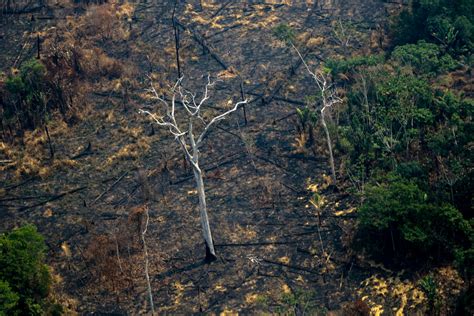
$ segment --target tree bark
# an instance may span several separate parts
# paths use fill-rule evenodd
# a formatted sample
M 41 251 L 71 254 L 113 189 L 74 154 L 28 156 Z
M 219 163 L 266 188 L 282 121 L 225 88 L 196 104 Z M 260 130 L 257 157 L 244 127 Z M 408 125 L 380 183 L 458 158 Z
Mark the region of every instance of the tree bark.
M 197 189 L 198 193 L 200 213 L 201 227 L 202 225 L 203 235 L 206 245 L 206 255 L 205 262 L 211 262 L 217 259 L 215 252 L 213 241 L 208 218 L 206 201 L 202 171 L 198 167 L 193 165 L 193 170 L 196 182 Z

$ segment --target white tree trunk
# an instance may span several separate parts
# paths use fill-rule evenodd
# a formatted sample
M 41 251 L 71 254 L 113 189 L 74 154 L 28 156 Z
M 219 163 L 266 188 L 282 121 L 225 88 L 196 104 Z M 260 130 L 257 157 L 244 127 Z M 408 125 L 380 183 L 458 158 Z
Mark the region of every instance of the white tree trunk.
M 202 176 L 202 172 L 197 165 L 193 165 L 193 170 L 195 178 L 197 189 L 199 201 L 200 216 L 201 224 L 203 232 L 203 236 L 206 244 L 206 260 L 211 261 L 215 261 L 216 257 L 213 241 L 208 218 L 206 200 L 205 193 L 204 184 Z
M 148 209 L 147 207 L 145 211 L 146 219 L 145 226 L 141 234 L 142 244 L 143 242 L 143 248 L 145 260 L 145 274 L 147 285 L 147 290 L 149 298 L 150 307 L 152 315 L 155 315 L 154 303 L 153 298 L 151 285 L 149 273 L 149 263 L 147 246 L 145 236 L 148 228 L 149 218 L 149 214 Z
M 328 128 L 326 122 L 324 112 L 324 107 L 321 111 L 321 120 L 326 136 L 327 143 L 329 152 L 330 164 L 333 182 L 335 185 L 336 183 L 336 177 L 335 166 L 332 148 L 332 144 Z

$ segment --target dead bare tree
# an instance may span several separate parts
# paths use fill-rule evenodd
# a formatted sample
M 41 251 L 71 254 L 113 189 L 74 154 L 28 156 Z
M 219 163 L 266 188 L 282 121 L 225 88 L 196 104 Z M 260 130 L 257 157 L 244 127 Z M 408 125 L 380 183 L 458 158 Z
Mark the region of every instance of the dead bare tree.
M 153 113 L 148 110 L 142 109 L 139 112 L 147 115 L 157 124 L 162 127 L 168 128 L 169 132 L 174 136 L 184 153 L 193 170 L 198 194 L 201 225 L 206 248 L 206 255 L 205 260 L 208 262 L 214 261 L 216 257 L 208 216 L 203 178 L 203 172 L 200 167 L 199 162 L 200 151 L 199 149 L 211 127 L 228 116 L 228 115 L 237 110 L 239 106 L 246 104 L 249 101 L 245 100 L 235 103 L 232 108 L 216 116 L 207 122 L 203 117 L 202 112 L 203 105 L 209 98 L 209 89 L 217 82 L 211 82 L 210 76 L 208 75 L 202 98 L 198 101 L 196 95 L 182 87 L 182 82 L 183 78 L 180 78 L 171 89 L 171 101 L 167 101 L 165 97 L 159 94 L 152 83 L 149 90 L 152 94 L 154 99 L 164 106 L 165 110 L 164 116 L 158 113 Z M 201 131 L 198 137 L 194 136 L 196 125 L 201 125 Z M 177 118 L 176 106 L 178 103 L 181 108 L 182 105 L 181 117 Z
M 320 112 L 322 125 L 325 132 L 329 155 L 330 164 L 333 181 L 335 185 L 337 179 L 336 175 L 334 159 L 332 147 L 332 143 L 328 127 L 326 121 L 326 112 L 330 110 L 334 105 L 342 102 L 342 99 L 337 95 L 336 90 L 330 82 L 327 74 L 321 70 L 317 69 L 313 72 L 310 68 L 299 51 L 294 44 L 290 43 L 295 50 L 305 66 L 308 72 L 314 80 L 317 86 L 318 90 L 317 94 L 320 98 L 321 104 Z

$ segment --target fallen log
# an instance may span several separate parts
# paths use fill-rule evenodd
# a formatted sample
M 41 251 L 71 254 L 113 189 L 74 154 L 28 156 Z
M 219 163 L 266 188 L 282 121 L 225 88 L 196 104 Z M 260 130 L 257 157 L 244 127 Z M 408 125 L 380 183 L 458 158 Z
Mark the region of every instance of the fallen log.
M 27 14 L 36 12 L 41 11 L 41 9 L 45 6 L 43 5 L 30 6 L 28 5 L 23 8 L 19 9 L 4 9 L 0 11 L 2 14 L 7 15 L 16 15 Z
M 260 160 L 268 163 L 275 166 L 276 167 L 284 171 L 288 174 L 299 176 L 301 176 L 300 175 L 294 172 L 274 161 L 270 160 L 270 159 L 259 155 L 255 155 L 256 158 Z
M 64 196 L 72 194 L 86 189 L 87 187 L 88 186 L 83 186 L 78 188 L 77 188 L 58 194 L 51 197 L 41 202 L 31 205 L 22 207 L 18 209 L 18 212 L 23 212 L 29 209 L 35 208 L 39 206 L 41 206 L 47 203 L 63 198 Z
M 6 198 L 0 199 L 0 202 L 11 201 L 31 200 L 33 200 L 43 198 L 48 198 L 52 196 L 48 195 L 39 195 L 37 196 L 18 196 Z
M 24 185 L 34 180 L 35 178 L 36 177 L 32 177 L 30 178 L 25 180 L 17 184 L 12 185 L 2 188 L 6 191 L 12 190 L 13 189 Z

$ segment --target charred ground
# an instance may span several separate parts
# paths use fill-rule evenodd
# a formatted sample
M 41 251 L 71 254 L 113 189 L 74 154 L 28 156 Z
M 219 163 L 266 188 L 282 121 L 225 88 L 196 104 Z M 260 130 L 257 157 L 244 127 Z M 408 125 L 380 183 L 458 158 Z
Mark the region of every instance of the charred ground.
M 288 295 L 311 302 L 321 313 L 342 308 L 346 303 L 359 300 L 366 294 L 374 296 L 371 308 L 399 309 L 403 304 L 402 296 L 377 301 L 377 296 L 384 297 L 383 288 L 405 284 L 410 294 L 409 276 L 394 272 L 353 252 L 349 246 L 354 229 L 357 203 L 347 192 L 349 185 L 340 184 L 338 190 L 328 184 L 329 169 L 323 139 L 316 139 L 314 150 L 298 146 L 298 123 L 294 107 L 304 105 L 306 96 L 312 94 L 313 84 L 294 52 L 274 37 L 273 28 L 284 22 L 297 31 L 297 43 L 310 65 L 317 65 L 331 56 L 375 52 L 383 49 L 386 41 L 384 31 L 391 11 L 398 11 L 398 5 L 372 1 L 352 0 L 294 4 L 243 4 L 232 1 L 201 5 L 198 0 L 176 6 L 172 1 L 122 6 L 119 22 L 100 29 L 122 34 L 105 34 L 88 30 L 86 22 L 103 23 L 96 11 L 118 10 L 109 3 L 100 7 L 51 7 L 48 11 L 2 17 L 1 61 L 5 72 L 35 54 L 34 32 L 40 30 L 43 42 L 50 43 L 55 35 L 66 41 L 68 36 L 57 32 L 82 33 L 82 49 L 106 56 L 122 68 L 118 74 L 97 74 L 97 80 L 86 76 L 95 67 L 84 65 L 84 77 L 78 77 L 83 108 L 80 118 L 69 124 L 51 121 L 50 128 L 56 163 L 48 159 L 48 144 L 43 131 L 27 132 L 23 145 L 22 163 L 5 167 L 2 173 L 0 207 L 2 231 L 26 223 L 34 223 L 46 237 L 49 248 L 48 264 L 52 267 L 56 279 L 55 288 L 59 301 L 72 311 L 82 314 L 140 314 L 148 311 L 143 259 L 139 237 L 140 209 L 148 207 L 151 216 L 147 236 L 155 306 L 160 313 L 275 312 L 282 308 L 293 308 Z M 225 108 L 229 100 L 240 100 L 242 90 L 250 101 L 244 111 L 240 110 L 211 131 L 202 150 L 210 219 L 219 260 L 209 265 L 202 262 L 204 254 L 192 174 L 173 139 L 137 112 L 139 108 L 153 103 L 144 91 L 152 81 L 164 88 L 177 80 L 174 24 L 180 32 L 180 68 L 186 88 L 200 92 L 209 73 L 222 79 L 213 90 L 209 110 L 213 113 Z M 350 21 L 353 35 L 348 51 L 339 44 L 334 32 L 337 21 Z M 324 199 L 319 213 L 315 210 L 309 200 L 316 191 Z M 28 154 L 35 159 L 37 166 L 25 166 Z M 137 177 L 138 169 L 146 171 L 146 182 Z M 64 21 L 58 20 L 60 15 L 68 15 Z

